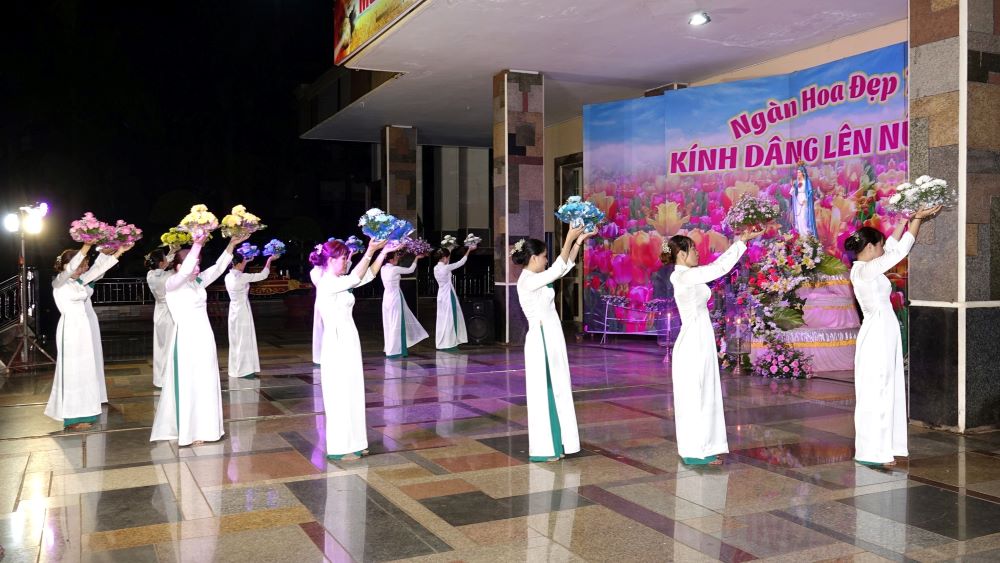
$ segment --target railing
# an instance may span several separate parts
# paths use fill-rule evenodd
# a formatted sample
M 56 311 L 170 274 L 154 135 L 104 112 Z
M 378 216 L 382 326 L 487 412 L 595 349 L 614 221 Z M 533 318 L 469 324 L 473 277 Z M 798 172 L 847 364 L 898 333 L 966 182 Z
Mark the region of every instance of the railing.
M 110 305 L 140 305 L 151 304 L 155 301 L 144 278 L 104 278 L 95 284 L 92 302 L 95 306 Z M 453 279 L 453 284 L 459 297 L 470 297 L 492 295 L 494 287 L 494 279 L 491 269 L 481 273 L 456 275 Z M 425 298 L 436 297 L 438 287 L 431 270 L 418 272 L 418 284 L 419 296 Z M 369 283 L 354 290 L 355 298 L 364 299 L 382 298 L 384 290 L 380 277 Z M 9 282 L 14 284 L 10 306 L 16 310 L 17 295 L 16 291 L 17 277 L 0 284 L 0 302 L 5 321 L 7 313 L 4 289 Z M 229 301 L 225 289 L 215 290 L 215 284 L 208 291 L 208 302 Z M 16 321 L 16 311 L 12 315 Z
M 140 305 L 152 303 L 155 301 L 144 278 L 103 278 L 94 285 L 94 293 L 91 300 L 94 305 Z
M 588 332 L 603 333 L 601 342 L 605 343 L 608 335 L 642 335 L 655 336 L 660 340 L 669 340 L 676 325 L 679 325 L 679 318 L 673 300 L 657 300 L 654 307 L 644 306 L 638 309 L 627 302 L 618 302 L 605 298 L 603 320 L 599 320 Z
M 0 331 L 5 330 L 19 322 L 20 308 L 19 296 L 20 276 L 16 275 L 0 283 Z
M 491 295 L 494 291 L 494 280 L 491 268 L 485 272 L 474 274 L 468 274 L 464 272 L 454 275 L 452 282 L 456 293 L 459 297 Z M 438 286 L 432 270 L 420 272 L 418 288 L 420 297 L 437 297 Z
M 494 280 L 492 271 L 488 271 L 473 275 L 465 274 L 453 276 L 453 286 L 459 298 L 491 295 L 494 290 Z M 434 298 L 437 294 L 438 286 L 431 270 L 417 272 L 418 288 L 418 298 Z M 359 299 L 382 299 L 384 288 L 379 277 L 371 282 L 354 290 L 355 297 Z

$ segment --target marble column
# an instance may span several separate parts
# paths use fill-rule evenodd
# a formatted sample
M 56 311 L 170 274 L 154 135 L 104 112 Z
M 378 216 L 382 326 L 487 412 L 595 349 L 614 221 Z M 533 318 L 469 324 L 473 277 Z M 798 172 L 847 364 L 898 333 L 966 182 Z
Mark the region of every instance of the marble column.
M 521 238 L 536 238 L 544 241 L 545 208 L 544 203 L 543 139 L 544 125 L 544 77 L 539 73 L 505 70 L 495 75 L 493 82 L 493 214 L 495 265 L 495 309 L 498 322 L 498 341 L 516 344 L 523 343 L 528 326 L 518 304 L 516 284 L 521 269 L 510 261 L 509 253 L 513 245 Z
M 381 201 L 385 211 L 401 219 L 407 220 L 417 229 L 421 228 L 418 209 L 417 162 L 417 129 L 412 127 L 391 125 L 384 127 L 382 134 L 382 186 Z M 400 287 L 411 310 L 418 314 L 417 297 L 418 293 L 416 272 L 401 279 Z M 404 258 L 403 266 L 409 265 L 409 259 Z
M 910 418 L 914 421 L 961 432 L 1000 425 L 1000 368 L 994 351 L 1000 339 L 1000 0 L 910 0 L 910 179 L 926 174 L 944 179 L 959 189 L 960 203 L 923 227 L 910 261 Z

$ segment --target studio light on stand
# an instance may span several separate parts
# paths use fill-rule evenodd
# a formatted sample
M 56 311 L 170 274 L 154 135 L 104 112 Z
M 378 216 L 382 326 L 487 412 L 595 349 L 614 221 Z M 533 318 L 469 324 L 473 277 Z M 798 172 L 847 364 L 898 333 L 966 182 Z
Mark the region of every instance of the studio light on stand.
M 48 211 L 48 206 L 45 202 L 21 207 L 16 212 L 7 214 L 3 220 L 3 227 L 7 232 L 18 234 L 20 238 L 19 267 L 17 284 L 18 314 L 18 322 L 0 332 L 12 330 L 17 331 L 17 343 L 14 352 L 6 364 L 0 363 L 0 371 L 6 371 L 10 369 L 29 369 L 36 366 L 55 362 L 54 358 L 39 345 L 34 332 L 29 324 L 29 317 L 35 318 L 36 303 L 28 304 L 28 284 L 32 279 L 33 273 L 29 273 L 26 261 L 26 236 L 40 234 L 43 228 L 43 219 Z M 48 361 L 30 361 L 30 354 L 32 350 L 39 352 Z

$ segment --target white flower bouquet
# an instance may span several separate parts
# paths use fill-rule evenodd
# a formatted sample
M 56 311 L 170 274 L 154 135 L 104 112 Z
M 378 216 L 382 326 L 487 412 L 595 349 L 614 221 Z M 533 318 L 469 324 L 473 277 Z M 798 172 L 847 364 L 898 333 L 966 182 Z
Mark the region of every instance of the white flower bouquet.
M 924 175 L 918 178 L 912 183 L 904 183 L 897 186 L 895 194 L 889 198 L 886 208 L 897 213 L 912 214 L 922 209 L 939 206 L 952 207 L 957 203 L 957 194 L 954 188 L 950 188 L 945 180 Z

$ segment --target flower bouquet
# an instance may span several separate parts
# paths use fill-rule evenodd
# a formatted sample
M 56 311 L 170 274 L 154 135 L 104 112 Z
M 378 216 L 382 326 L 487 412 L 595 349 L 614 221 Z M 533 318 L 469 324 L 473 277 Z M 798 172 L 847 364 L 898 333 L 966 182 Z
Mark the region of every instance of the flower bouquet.
M 99 244 L 98 249 L 102 251 L 114 251 L 122 247 L 133 245 L 142 238 L 142 230 L 138 228 L 133 224 L 126 223 L 124 220 L 118 220 L 115 225 L 106 224 L 104 228 L 104 235 Z
M 890 198 L 886 207 L 891 211 L 909 215 L 922 209 L 939 206 L 952 207 L 957 203 L 957 194 L 955 190 L 949 187 L 945 180 L 924 175 L 916 179 L 913 184 L 907 183 L 900 184 L 896 189 L 896 193 Z
M 179 223 L 178 228 L 189 233 L 193 236 L 208 235 L 219 227 L 219 222 L 216 216 L 206 208 L 204 204 L 199 204 L 192 207 L 190 213 L 185 216 Z
M 723 225 L 728 227 L 734 231 L 745 230 L 761 230 L 768 224 L 780 218 L 780 209 L 777 203 L 764 196 L 753 196 L 745 193 L 729 210 L 723 221 Z
M 286 245 L 278 239 L 273 239 L 265 245 L 263 253 L 264 256 L 274 256 L 276 259 L 286 252 Z
M 358 226 L 362 227 L 362 232 L 371 238 L 377 240 L 390 240 L 390 236 L 397 228 L 397 219 L 393 216 L 377 208 L 372 208 L 367 211 L 359 220 Z
M 416 256 L 429 255 L 433 250 L 432 246 L 426 240 L 418 238 L 419 239 L 410 239 L 408 238 L 403 241 L 403 247 L 407 252 Z
M 192 244 L 192 239 L 191 234 L 177 227 L 173 227 L 167 232 L 162 234 L 160 238 L 162 245 L 170 247 L 177 247 Z
M 401 244 L 415 230 L 410 222 L 402 219 L 395 219 L 394 228 L 388 233 L 388 240 L 393 241 L 399 241 Z
M 445 235 L 441 241 L 440 246 L 448 250 L 452 250 L 457 247 L 457 240 L 454 236 L 450 235 Z
M 238 237 L 251 234 L 259 230 L 266 228 L 266 225 L 262 224 L 259 217 L 247 211 L 243 205 L 236 205 L 231 210 L 231 214 L 225 216 L 222 220 L 221 225 L 222 237 Z
M 99 220 L 90 212 L 86 212 L 82 218 L 72 222 L 69 232 L 73 240 L 84 244 L 92 244 L 99 243 L 106 235 L 104 230 L 107 224 Z
M 477 236 L 472 233 L 468 233 L 466 238 L 463 244 L 467 247 L 477 246 L 477 248 L 482 241 L 482 239 Z
M 813 369 L 810 358 L 802 352 L 794 349 L 791 345 L 779 339 L 774 338 L 767 340 L 767 345 L 752 363 L 752 371 L 751 375 L 772 378 L 807 378 L 812 375 Z
M 555 213 L 556 217 L 562 221 L 569 224 L 572 228 L 584 227 L 586 232 L 591 232 L 596 231 L 598 224 L 605 218 L 605 214 L 595 205 L 588 201 L 584 201 L 581 196 L 572 196 L 568 198 L 566 203 L 559 207 Z
M 344 243 L 352 253 L 360 252 L 364 250 L 366 246 L 364 242 L 356 236 L 352 235 L 347 239 Z
M 252 260 L 260 255 L 260 251 L 256 245 L 252 245 L 247 242 L 245 242 L 236 249 L 236 252 L 243 257 L 246 261 Z

